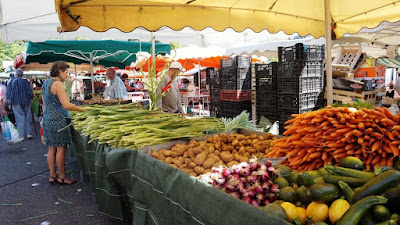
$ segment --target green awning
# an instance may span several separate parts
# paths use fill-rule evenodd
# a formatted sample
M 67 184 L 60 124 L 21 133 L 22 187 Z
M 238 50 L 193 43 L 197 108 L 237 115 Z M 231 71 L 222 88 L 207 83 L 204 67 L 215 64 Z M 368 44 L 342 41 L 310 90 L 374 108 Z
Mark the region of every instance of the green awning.
M 50 40 L 51 41 L 39 42 L 29 42 L 25 54 L 24 63 L 27 64 L 34 62 L 45 64 L 61 60 L 77 64 L 85 63 L 90 64 L 91 59 L 94 65 L 102 65 L 108 67 L 113 67 L 124 68 L 132 63 L 136 61 L 136 53 L 140 51 L 145 52 L 151 52 L 151 43 L 145 42 L 132 42 L 124 41 L 102 40 L 79 40 L 72 41 Z M 171 44 L 155 44 L 155 50 L 156 54 L 163 54 L 170 53 Z
M 382 57 L 377 59 L 377 64 L 380 65 L 384 66 L 388 68 L 400 68 L 400 56 L 398 56 L 395 58 Z

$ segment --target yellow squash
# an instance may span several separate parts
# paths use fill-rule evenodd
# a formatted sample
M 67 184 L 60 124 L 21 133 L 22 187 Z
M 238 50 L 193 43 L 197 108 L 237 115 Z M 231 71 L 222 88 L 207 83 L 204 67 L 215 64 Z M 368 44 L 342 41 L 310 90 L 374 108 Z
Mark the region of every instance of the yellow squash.
M 289 222 L 293 222 L 297 217 L 298 219 L 298 214 L 297 207 L 291 203 L 287 202 L 285 202 L 280 205 L 285 209 L 288 219 Z
M 337 199 L 339 200 L 335 200 L 331 205 L 329 209 L 329 218 L 330 220 L 333 224 L 341 218 L 350 207 L 350 205 L 347 201 L 342 199 Z
M 329 208 L 326 204 L 317 202 L 313 202 L 309 204 L 306 211 L 307 215 L 307 218 L 315 222 L 318 221 L 325 221 L 328 217 Z
M 302 225 L 306 225 L 307 221 L 307 218 L 306 209 L 305 209 L 301 207 L 297 207 L 298 217 Z

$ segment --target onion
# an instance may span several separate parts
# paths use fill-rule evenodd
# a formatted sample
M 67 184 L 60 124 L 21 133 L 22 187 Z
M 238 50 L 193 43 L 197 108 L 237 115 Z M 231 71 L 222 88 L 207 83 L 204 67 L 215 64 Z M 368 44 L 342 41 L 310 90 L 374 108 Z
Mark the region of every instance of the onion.
M 258 202 L 256 201 L 258 200 L 252 200 L 251 203 L 253 206 L 258 207 L 260 206 Z
M 258 181 L 259 180 L 259 176 L 257 175 L 251 175 L 247 177 L 246 180 L 251 183 L 254 183 Z
M 271 172 L 275 172 L 276 169 L 275 168 L 271 166 L 272 167 L 268 167 L 267 170 L 267 171 Z
M 252 171 L 256 171 L 261 165 L 257 162 L 253 162 L 250 164 L 250 168 Z
M 226 188 L 231 191 L 236 191 L 236 187 L 234 185 L 228 184 L 227 183 Z
M 265 181 L 262 185 L 262 187 L 263 189 L 268 191 L 271 184 L 267 181 Z
M 236 174 L 240 174 L 240 172 L 241 168 L 237 165 L 233 165 L 232 168 L 233 173 Z
M 224 179 L 226 178 L 220 177 L 215 181 L 220 185 L 225 184 L 226 180 Z
M 250 197 L 246 196 L 247 197 L 243 197 L 242 200 L 243 201 L 249 204 L 251 204 L 251 202 L 252 202 Z
M 261 180 L 264 181 L 265 181 L 269 180 L 270 176 L 268 172 L 267 171 L 263 171 L 265 172 L 262 172 L 261 176 Z
M 234 173 L 231 178 L 232 180 L 233 178 L 239 180 L 240 179 L 240 175 L 235 173 Z
M 212 170 L 213 173 L 222 173 L 223 169 L 222 167 L 213 167 Z
M 248 196 L 252 198 L 256 195 L 253 191 L 249 191 L 247 192 L 247 196 Z
M 244 168 L 240 170 L 240 175 L 245 176 L 246 176 L 246 177 L 250 175 L 251 171 L 250 168 Z
M 264 190 L 261 185 L 257 182 L 252 186 L 253 188 L 253 189 L 255 192 L 260 194 L 264 192 Z
M 265 163 L 265 165 L 267 168 L 272 166 L 272 162 L 268 160 L 266 160 Z
M 276 184 L 272 184 L 270 190 L 270 192 L 274 193 L 278 193 L 279 192 L 278 185 Z
M 267 205 L 271 203 L 269 200 L 265 200 L 263 201 L 264 205 Z
M 257 201 L 260 203 L 264 201 L 265 197 L 263 194 L 257 194 L 256 197 Z
M 267 171 L 267 167 L 265 165 L 261 165 L 258 171 L 261 171 L 259 172 L 263 171 Z
M 272 202 L 276 200 L 277 198 L 278 197 L 274 194 L 271 194 L 268 199 L 269 202 Z
M 233 192 L 229 194 L 234 197 L 241 199 L 239 198 L 241 197 L 240 193 L 236 192 Z
M 239 168 L 244 169 L 245 168 L 249 168 L 249 164 L 246 162 L 243 162 L 239 163 Z
M 231 171 L 227 168 L 223 168 L 222 173 L 225 177 L 227 177 L 231 175 Z

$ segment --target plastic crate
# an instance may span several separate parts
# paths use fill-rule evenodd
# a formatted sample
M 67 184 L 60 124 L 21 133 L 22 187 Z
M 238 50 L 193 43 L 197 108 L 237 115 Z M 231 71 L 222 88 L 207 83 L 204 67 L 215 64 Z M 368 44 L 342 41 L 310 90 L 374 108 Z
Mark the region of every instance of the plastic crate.
M 220 93 L 220 100 L 227 101 L 242 101 L 251 100 L 252 98 L 252 94 L 251 90 L 242 91 L 234 90 L 221 90 Z
M 304 60 L 304 45 L 301 43 L 296 44 L 296 45 L 288 47 L 278 47 L 278 61 L 281 62 L 292 62 L 302 60 Z
M 318 77 L 323 77 L 324 75 L 324 62 L 313 61 L 311 62 L 290 62 L 280 63 L 278 67 L 278 73 L 277 77 L 280 78 L 287 78 Z
M 221 69 L 220 72 L 219 76 L 219 80 L 234 80 L 247 79 L 251 79 L 251 69 L 249 68 L 232 68 L 228 69 Z
M 300 94 L 307 93 L 322 92 L 324 88 L 324 78 L 322 77 L 306 77 L 304 78 L 285 78 L 279 79 L 277 83 L 278 88 L 277 86 L 278 93 L 287 93 Z
M 238 102 L 228 101 L 221 101 L 220 108 L 220 113 L 221 117 L 234 117 L 238 115 L 243 111 L 245 110 L 250 113 L 251 113 L 252 109 L 251 101 L 242 101 Z
M 254 64 L 256 78 L 277 77 L 278 67 L 278 63 L 276 62 L 271 62 L 273 63 L 265 64 Z
M 240 80 L 220 80 L 220 89 L 223 90 L 238 90 L 236 91 L 243 90 L 251 90 L 251 80 L 249 79 L 244 79 Z
M 277 78 L 275 77 L 266 77 L 262 78 L 256 78 L 255 89 L 257 94 L 261 94 L 269 92 L 276 92 L 277 90 Z
M 251 65 L 251 57 L 247 56 L 235 56 L 237 57 L 233 57 L 221 58 L 221 68 L 249 68 Z
M 263 115 L 265 117 L 268 119 L 272 122 L 278 120 L 278 111 L 276 107 L 258 107 L 257 105 L 256 110 L 256 117 L 258 123 Z
M 298 44 L 288 47 L 278 47 L 278 61 L 281 62 L 285 62 L 306 61 L 323 61 L 325 58 L 325 46 L 323 45 L 320 46 L 316 45 L 303 45 L 302 43 L 298 43 Z
M 271 107 L 277 107 L 278 101 L 278 96 L 276 92 L 270 92 L 270 93 L 256 94 L 256 106 L 258 107 L 262 107 L 266 108 Z
M 281 92 L 278 96 L 278 109 L 281 109 L 292 110 L 295 112 L 303 112 L 304 110 L 308 111 L 309 109 L 313 109 L 318 105 L 319 99 L 322 96 L 321 93 L 316 93 L 294 94 L 281 94 Z

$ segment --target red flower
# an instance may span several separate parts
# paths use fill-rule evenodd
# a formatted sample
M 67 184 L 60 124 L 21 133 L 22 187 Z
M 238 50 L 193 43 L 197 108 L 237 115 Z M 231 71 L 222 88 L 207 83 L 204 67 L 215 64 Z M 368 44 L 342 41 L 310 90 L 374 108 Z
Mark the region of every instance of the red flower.
M 163 92 L 168 92 L 171 87 L 171 85 L 168 85 L 163 88 L 162 89 Z

